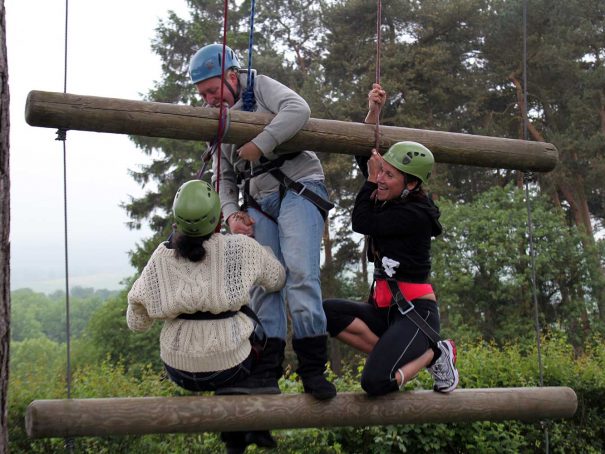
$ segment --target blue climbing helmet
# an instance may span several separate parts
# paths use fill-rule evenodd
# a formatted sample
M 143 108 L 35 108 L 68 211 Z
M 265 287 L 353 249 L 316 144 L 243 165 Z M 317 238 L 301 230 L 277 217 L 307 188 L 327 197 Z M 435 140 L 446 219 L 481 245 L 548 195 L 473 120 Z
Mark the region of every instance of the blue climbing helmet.
M 203 47 L 196 52 L 191 59 L 189 65 L 189 73 L 192 83 L 195 84 L 214 77 L 221 77 L 222 61 L 223 44 L 211 44 Z M 224 67 L 226 71 L 233 68 L 240 69 L 241 66 L 234 52 L 229 46 L 225 47 L 226 58 Z

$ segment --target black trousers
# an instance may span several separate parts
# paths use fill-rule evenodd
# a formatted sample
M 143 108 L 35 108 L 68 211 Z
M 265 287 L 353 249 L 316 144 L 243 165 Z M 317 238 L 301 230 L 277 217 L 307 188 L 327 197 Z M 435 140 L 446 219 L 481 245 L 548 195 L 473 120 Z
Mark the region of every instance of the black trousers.
M 370 395 L 379 396 L 398 390 L 395 373 L 399 368 L 424 354 L 431 347 L 429 340 L 410 319 L 400 313 L 395 305 L 385 308 L 377 308 L 369 303 L 362 303 L 338 299 L 329 299 L 322 302 L 327 319 L 327 329 L 331 336 L 335 337 L 357 318 L 364 322 L 379 339 L 373 350 L 368 357 L 362 374 L 361 383 L 362 388 Z M 437 333 L 440 328 L 438 306 L 433 300 L 417 299 L 412 301 L 417 311 Z

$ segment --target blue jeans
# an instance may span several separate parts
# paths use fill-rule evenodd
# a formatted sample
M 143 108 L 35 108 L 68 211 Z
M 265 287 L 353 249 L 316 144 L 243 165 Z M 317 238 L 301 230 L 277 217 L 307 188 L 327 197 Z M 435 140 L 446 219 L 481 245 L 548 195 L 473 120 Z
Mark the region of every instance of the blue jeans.
M 321 243 L 324 227 L 324 221 L 317 207 L 306 199 L 288 190 L 282 199 L 277 191 L 257 201 L 263 211 L 276 219 L 276 223 L 255 209 L 249 209 L 249 214 L 254 220 L 255 239 L 262 245 L 269 246 L 286 269 L 286 283 L 281 292 L 266 293 L 261 287 L 254 287 L 251 291 L 251 307 L 256 312 L 264 327 L 267 337 L 286 339 L 287 332 L 286 301 L 288 306 L 293 328 L 294 338 L 312 337 L 326 334 L 326 318 L 323 310 L 320 283 L 320 255 Z M 322 181 L 301 181 L 311 190 L 327 199 L 327 191 Z
M 250 373 L 253 363 L 252 353 L 241 363 L 229 369 L 212 372 L 189 372 L 173 368 L 164 363 L 169 379 L 179 386 L 185 389 L 193 392 L 208 391 L 214 391 L 218 388 L 234 385 L 248 377 Z

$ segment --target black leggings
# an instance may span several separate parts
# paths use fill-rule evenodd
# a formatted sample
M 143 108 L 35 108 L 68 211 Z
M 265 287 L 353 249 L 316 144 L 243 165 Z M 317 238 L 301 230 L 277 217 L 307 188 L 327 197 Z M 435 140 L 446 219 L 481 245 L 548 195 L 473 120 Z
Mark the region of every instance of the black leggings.
M 324 300 L 323 305 L 327 320 L 327 329 L 331 336 L 335 337 L 357 318 L 364 322 L 379 339 L 374 348 L 367 358 L 361 379 L 361 386 L 370 395 L 379 396 L 398 390 L 395 373 L 399 368 L 424 354 L 431 346 L 429 340 L 408 317 L 401 315 L 394 304 L 388 308 L 380 309 L 369 303 L 362 303 L 338 299 Z M 435 331 L 439 332 L 440 327 L 438 306 L 435 301 L 423 299 L 412 300 L 417 311 Z

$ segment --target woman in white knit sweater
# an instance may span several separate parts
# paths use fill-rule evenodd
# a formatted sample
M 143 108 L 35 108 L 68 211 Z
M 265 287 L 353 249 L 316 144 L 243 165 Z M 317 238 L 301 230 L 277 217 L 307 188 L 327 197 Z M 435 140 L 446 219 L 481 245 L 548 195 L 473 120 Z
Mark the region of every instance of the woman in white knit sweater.
M 285 270 L 273 254 L 251 238 L 243 235 L 224 235 L 214 232 L 220 218 L 220 204 L 218 196 L 209 184 L 200 180 L 192 180 L 182 185 L 175 196 L 173 210 L 177 230 L 171 241 L 160 244 L 134 284 L 128 295 L 127 324 L 132 331 L 147 331 L 157 319 L 164 322 L 160 337 L 160 355 L 170 379 L 180 386 L 191 391 L 213 391 L 220 387 L 233 385 L 247 377 L 255 363 L 250 339 L 256 325 L 248 314 L 249 291 L 255 284 L 263 287 L 269 292 L 278 291 L 284 286 Z

